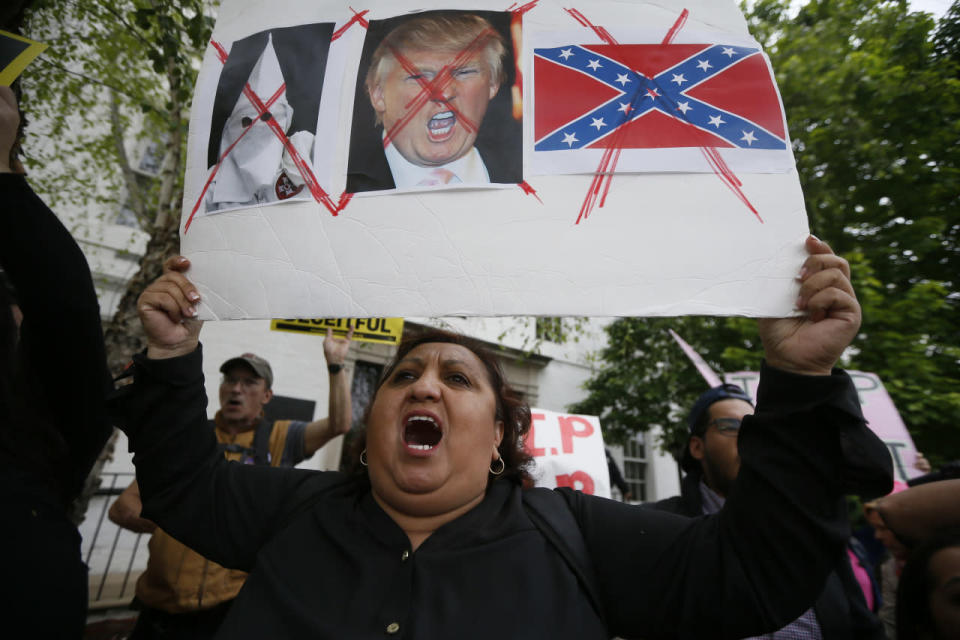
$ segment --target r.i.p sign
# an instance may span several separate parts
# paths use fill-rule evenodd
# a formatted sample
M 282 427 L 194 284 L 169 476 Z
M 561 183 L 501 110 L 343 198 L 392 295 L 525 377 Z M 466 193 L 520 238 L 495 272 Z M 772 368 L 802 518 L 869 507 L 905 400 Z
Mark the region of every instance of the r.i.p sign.
M 536 486 L 549 488 L 568 487 L 593 495 L 610 498 L 610 483 L 599 419 L 593 416 L 563 414 L 540 409 L 531 409 L 532 418 L 530 431 L 525 440 L 525 447 L 534 458 L 536 466 L 534 473 Z

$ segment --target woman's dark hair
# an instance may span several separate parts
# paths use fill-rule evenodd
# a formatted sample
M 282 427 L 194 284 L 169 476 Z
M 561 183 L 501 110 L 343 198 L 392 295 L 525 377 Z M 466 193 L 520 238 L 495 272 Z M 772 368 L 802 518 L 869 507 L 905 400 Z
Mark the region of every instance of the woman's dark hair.
M 935 586 L 931 570 L 931 560 L 938 551 L 953 547 L 960 547 L 960 529 L 941 533 L 924 541 L 911 551 L 907 561 L 901 573 L 897 589 L 896 612 L 896 621 L 897 637 L 905 639 L 935 638 L 936 627 L 930 607 L 930 596 Z
M 532 477 L 529 471 L 533 459 L 523 446 L 523 438 L 530 429 L 531 417 L 529 406 L 507 382 L 499 360 L 487 347 L 477 340 L 457 333 L 432 328 L 405 338 L 401 343 L 393 359 L 385 369 L 377 385 L 376 393 L 393 373 L 398 363 L 418 346 L 430 343 L 447 343 L 461 346 L 472 352 L 485 367 L 496 401 L 496 419 L 502 421 L 504 426 L 503 436 L 498 449 L 505 465 L 504 472 L 494 478 L 511 479 L 526 486 L 532 486 Z M 366 445 L 366 426 L 372 401 L 363 416 L 364 430 L 359 433 L 351 445 L 351 471 L 362 471 L 364 467 L 359 462 L 359 457 Z

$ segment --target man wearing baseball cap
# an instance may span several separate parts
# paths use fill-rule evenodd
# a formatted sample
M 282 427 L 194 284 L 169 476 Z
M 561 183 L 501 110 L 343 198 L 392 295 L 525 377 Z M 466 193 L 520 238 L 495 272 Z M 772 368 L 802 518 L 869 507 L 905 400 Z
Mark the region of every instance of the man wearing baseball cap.
M 342 371 L 353 332 L 352 327 L 345 338 L 334 338 L 329 330 L 323 346 L 330 382 L 328 417 L 309 422 L 287 420 L 267 421 L 264 416 L 264 407 L 272 399 L 273 371 L 268 361 L 251 352 L 228 359 L 221 365 L 220 408 L 211 422 L 220 448 L 227 459 L 246 464 L 277 466 L 293 466 L 312 455 L 333 437 L 348 432 L 351 425 L 351 399 L 346 374 Z M 141 611 L 130 639 L 178 638 L 209 638 L 213 636 L 246 579 L 246 573 L 225 568 L 205 558 L 179 542 L 150 521 L 140 517 L 141 505 L 138 486 L 135 480 L 110 507 L 109 516 L 113 522 L 133 531 L 153 534 L 149 543 L 150 554 L 147 567 L 136 584 L 136 598 Z
M 693 405 L 687 420 L 689 438 L 681 456 L 681 467 L 685 472 L 680 496 L 664 499 L 650 505 L 654 509 L 695 517 L 716 513 L 720 510 L 731 491 L 735 491 L 735 483 L 740 467 L 738 438 L 743 420 L 754 413 L 753 401 L 738 385 L 724 384 L 712 388 L 702 394 Z M 863 594 L 854 576 L 845 554 L 828 578 L 824 589 L 813 606 L 793 622 L 778 631 L 760 637 L 778 640 L 803 638 L 829 640 L 840 638 L 859 640 L 884 640 L 884 633 L 879 620 L 867 607 Z

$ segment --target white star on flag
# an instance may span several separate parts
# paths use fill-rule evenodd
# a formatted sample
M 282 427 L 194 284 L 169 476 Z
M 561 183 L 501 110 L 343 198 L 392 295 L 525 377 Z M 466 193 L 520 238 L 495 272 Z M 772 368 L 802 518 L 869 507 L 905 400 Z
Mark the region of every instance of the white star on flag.
M 661 94 L 655 89 L 650 88 L 646 92 L 647 96 L 648 96 L 655 99 L 655 98 L 659 96 Z
M 682 84 L 687 81 L 686 80 L 684 76 L 684 74 L 672 74 L 672 80 L 670 81 L 677 83 L 679 87 Z
M 564 133 L 564 137 L 562 142 L 568 144 L 568 147 L 572 147 L 573 143 L 578 142 L 578 140 L 574 134 L 570 133 Z
M 722 119 L 720 115 L 718 115 L 709 117 L 709 124 L 714 126 L 719 129 L 720 125 L 726 123 Z
M 628 114 L 632 109 L 629 103 L 620 103 L 619 102 L 620 106 L 617 111 L 622 111 L 623 113 Z
M 689 111 L 693 109 L 689 105 L 689 101 L 678 103 L 677 110 L 681 111 L 685 115 Z
M 570 49 L 563 49 L 559 55 L 559 57 L 561 57 L 565 60 L 566 60 L 573 55 L 572 50 Z
M 755 136 L 753 131 L 747 132 L 746 130 L 741 132 L 745 135 L 740 139 L 744 141 L 750 146 L 752 146 L 752 142 L 756 141 L 757 139 Z
M 605 122 L 604 123 L 604 118 L 592 118 L 592 122 L 590 126 L 596 127 L 598 131 L 602 127 L 607 126 Z
M 631 81 L 628 77 L 627 74 L 618 74 L 617 78 L 615 82 L 619 83 L 623 86 Z
M 712 66 L 709 62 L 708 60 L 698 60 L 698 62 L 696 66 L 705 72 L 711 68 L 712 68 Z
M 722 55 L 726 55 L 730 58 L 732 58 L 737 53 L 730 47 L 724 47 L 722 51 Z
M 589 67 L 593 70 L 595 71 L 602 66 L 599 61 L 600 60 L 592 60 L 586 65 Z

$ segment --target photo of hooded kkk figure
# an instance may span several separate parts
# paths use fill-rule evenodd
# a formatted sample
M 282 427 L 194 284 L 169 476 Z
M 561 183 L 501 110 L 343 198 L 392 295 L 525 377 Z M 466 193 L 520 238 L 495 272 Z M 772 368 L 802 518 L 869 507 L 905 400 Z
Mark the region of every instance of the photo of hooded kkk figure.
M 207 161 L 208 169 L 214 176 L 204 198 L 206 213 L 312 196 L 307 184 L 316 137 L 318 114 L 328 54 L 334 23 L 315 23 L 260 32 L 233 43 L 219 79 L 213 109 Z
M 522 109 L 520 91 L 512 90 L 516 82 L 514 47 L 519 45 L 519 22 L 511 33 L 511 14 L 504 12 L 442 10 L 424 12 L 370 22 L 359 67 L 348 162 L 347 191 L 352 193 L 384 190 L 479 186 L 495 183 L 512 184 L 522 182 Z

